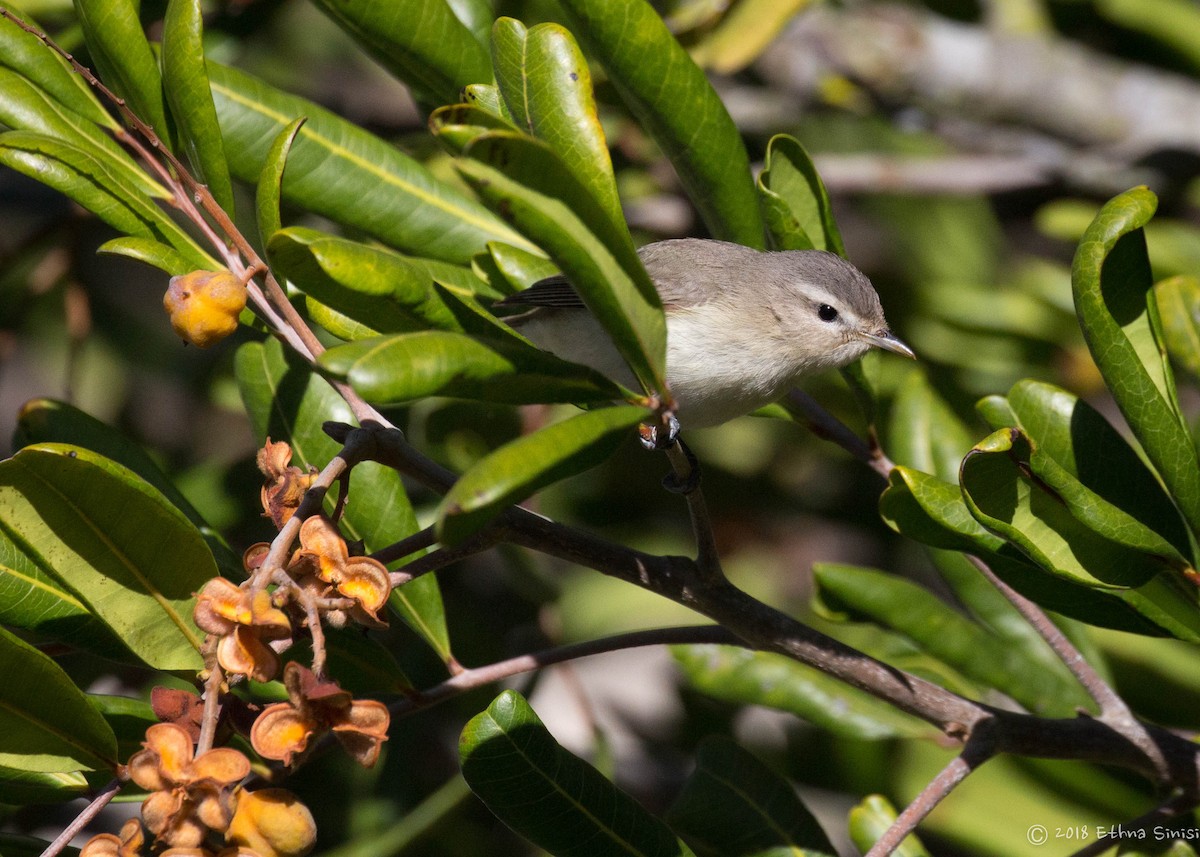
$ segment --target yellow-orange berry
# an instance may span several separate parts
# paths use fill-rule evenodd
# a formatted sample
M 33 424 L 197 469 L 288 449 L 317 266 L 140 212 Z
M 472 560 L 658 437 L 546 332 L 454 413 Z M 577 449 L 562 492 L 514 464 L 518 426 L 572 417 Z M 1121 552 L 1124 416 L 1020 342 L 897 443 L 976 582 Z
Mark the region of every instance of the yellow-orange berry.
M 227 270 L 223 271 L 194 271 L 187 274 L 172 277 L 163 302 L 175 332 L 185 341 L 203 348 L 209 347 L 232 333 L 237 328 L 239 315 L 247 301 L 246 283 Z
M 265 789 L 253 792 L 243 791 L 238 793 L 237 809 L 226 833 L 226 839 L 230 843 L 249 848 L 263 857 L 301 857 L 312 849 L 316 839 L 316 825 L 308 808 L 291 793 L 283 789 Z

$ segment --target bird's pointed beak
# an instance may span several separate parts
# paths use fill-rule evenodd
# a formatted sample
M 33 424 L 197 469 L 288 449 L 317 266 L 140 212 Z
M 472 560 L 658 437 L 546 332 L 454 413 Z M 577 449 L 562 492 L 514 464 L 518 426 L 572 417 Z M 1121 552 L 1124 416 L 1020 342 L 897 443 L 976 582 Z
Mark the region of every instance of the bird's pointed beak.
M 876 334 L 866 333 L 860 334 L 860 338 L 872 345 L 901 355 L 916 360 L 916 356 L 912 349 L 887 329 Z

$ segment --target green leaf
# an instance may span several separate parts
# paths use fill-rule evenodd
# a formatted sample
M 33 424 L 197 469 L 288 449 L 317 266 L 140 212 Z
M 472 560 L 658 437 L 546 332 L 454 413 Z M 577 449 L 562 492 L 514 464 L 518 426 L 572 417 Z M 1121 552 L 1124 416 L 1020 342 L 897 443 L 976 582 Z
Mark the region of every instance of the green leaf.
M 1184 639 L 1200 639 L 1200 617 L 1195 586 L 1183 581 L 1182 577 L 1166 573 L 1163 560 L 1101 536 L 1074 515 L 1082 501 L 1073 495 L 1060 470 L 1048 465 L 1044 457 L 1035 464 L 1028 439 L 1016 429 L 998 431 L 976 445 L 963 461 L 961 479 L 964 496 L 975 517 L 989 529 L 1010 540 L 1047 572 L 1091 588 L 1108 589 L 1164 631 Z
M 839 735 L 868 740 L 896 737 L 934 737 L 937 729 L 900 711 L 865 692 L 839 681 L 825 673 L 782 655 L 714 645 L 673 646 L 672 651 L 689 682 L 700 691 L 719 699 L 740 704 L 760 705 L 788 712 Z
M 454 102 L 462 88 L 470 84 L 489 83 L 492 79 L 489 59 L 485 49 L 444 0 L 403 0 L 382 4 L 369 0 L 313 0 L 320 9 L 361 44 L 365 50 L 391 72 L 413 88 L 419 97 L 437 103 Z
M 818 563 L 813 569 L 822 602 L 836 610 L 849 611 L 856 619 L 863 618 L 904 635 L 924 651 L 952 667 L 967 678 L 1005 693 L 1031 711 L 1046 716 L 1070 716 L 1074 709 L 1088 706 L 1091 700 L 1065 669 L 1047 670 L 1043 661 L 1031 659 L 1010 641 L 993 635 L 938 598 L 928 590 L 902 578 L 872 569 L 829 563 Z
M 273 339 L 264 343 L 248 343 L 239 348 L 235 363 L 237 380 L 259 444 L 268 437 L 289 442 L 294 450 L 293 465 L 324 467 L 342 448 L 320 429 L 323 421 L 355 422 L 347 404 L 328 383 L 298 359 L 286 354 L 280 343 Z M 368 554 L 402 539 L 420 529 L 398 472 L 370 462 L 355 466 L 351 481 L 351 496 L 342 519 L 342 530 L 348 540 L 364 540 Z M 452 658 L 439 586 L 435 575 L 425 575 L 393 591 L 389 604 L 445 661 Z M 336 491 L 326 497 L 326 508 L 331 511 L 336 500 Z
M 1182 275 L 1163 280 L 1154 286 L 1154 295 L 1162 325 L 1165 347 L 1176 364 L 1190 374 L 1193 380 L 1200 380 L 1200 277 Z
M 296 117 L 309 117 L 295 139 L 282 185 L 282 199 L 348 226 L 361 229 L 393 247 L 442 260 L 465 264 L 492 239 L 531 249 L 527 241 L 467 195 L 435 178 L 427 168 L 387 143 L 309 101 L 277 90 L 250 75 L 210 62 L 208 69 L 230 169 L 237 178 L 251 183 L 259 180 L 273 141 Z
M 891 412 L 888 453 L 899 464 L 935 475 L 944 480 L 957 479 L 960 461 L 972 446 L 973 440 L 965 424 L 934 390 L 921 370 L 912 370 L 897 389 Z
M 240 556 L 235 555 L 218 532 L 211 527 L 150 456 L 139 446 L 119 431 L 70 404 L 45 398 L 28 401 L 20 410 L 13 445 L 17 448 L 42 443 L 59 443 L 79 446 L 110 459 L 127 468 L 156 489 L 200 531 L 225 575 L 235 578 L 243 574 Z
M 24 30 L 7 18 L 0 17 L 0 65 L 10 68 L 42 89 L 67 108 L 92 122 L 114 130 L 120 126 L 104 108 L 88 84 L 70 66 L 62 57 L 42 43 L 38 37 Z M 30 24 L 36 24 L 25 11 L 4 0 L 0 0 L 0 7 L 9 10 Z
M 1104 501 L 1170 543 L 1180 553 L 1191 553 L 1189 535 L 1177 509 L 1155 476 L 1121 434 L 1094 408 L 1074 395 L 1056 386 L 1031 380 L 1023 380 L 1014 385 L 1005 401 L 1012 420 L 1002 425 L 1021 428 L 1039 450 Z
M 280 198 L 284 172 L 291 148 L 302 125 L 307 121 L 304 116 L 292 121 L 277 134 L 267 154 L 256 184 L 256 218 L 261 242 L 265 247 L 276 233 L 282 229 L 280 209 Z
M 893 806 L 881 795 L 870 795 L 851 810 L 848 818 L 850 835 L 856 847 L 865 854 L 896 821 L 897 813 Z M 914 834 L 908 834 L 892 854 L 896 857 L 930 857 L 929 853 Z
M 432 133 L 452 151 L 460 154 L 477 137 L 490 131 L 514 131 L 518 130 L 511 120 L 484 108 L 476 103 L 469 102 L 447 105 L 436 109 L 431 115 L 428 123 Z
M 0 133 L 0 162 L 63 193 L 117 229 L 137 237 L 160 241 L 173 247 L 191 263 L 193 270 L 213 270 L 221 267 L 141 191 L 110 171 L 88 151 L 43 135 L 21 131 Z
M 149 197 L 167 200 L 171 195 L 162 185 L 150 178 L 112 138 L 109 134 L 85 117 L 62 105 L 18 73 L 0 67 L 0 123 L 12 129 L 33 132 L 61 141 L 86 152 L 122 183 Z
M 109 240 L 98 247 L 97 252 L 127 257 L 155 267 L 173 276 L 183 274 L 193 270 L 193 263 L 172 247 L 159 241 L 141 237 L 124 237 Z
M 61 668 L 48 657 L 8 632 L 0 628 L 0 766 L 21 771 L 59 773 L 87 770 L 112 769 L 117 765 L 115 735 L 105 720 Z
M 665 818 L 672 828 L 701 853 L 720 855 L 753 855 L 757 857 L 835 857 L 836 852 L 815 818 L 798 798 L 793 786 L 736 743 L 722 737 L 709 736 L 699 746 L 695 768 Z
M 702 70 L 697 66 L 646 0 L 562 0 L 561 5 L 573 24 L 572 29 L 600 61 L 621 98 L 671 160 L 689 196 L 695 204 L 713 237 L 762 249 L 765 230 L 741 134 Z
M 462 476 L 445 496 L 439 508 L 437 529 L 440 541 L 449 544 L 458 543 L 481 528 L 505 508 L 526 498 L 546 486 L 584 471 L 607 459 L 630 433 L 631 428 L 652 415 L 649 409 L 630 406 L 616 406 L 583 413 L 514 440 L 481 459 Z
M 487 252 L 476 256 L 471 264 L 479 276 L 486 279 L 499 294 L 513 294 L 541 280 L 557 274 L 559 270 L 555 264 L 546 258 L 506 244 L 492 242 L 488 244 Z
M 557 857 L 684 857 L 692 852 L 675 838 L 669 829 L 592 767 L 560 746 L 521 696 L 514 691 L 505 691 L 464 727 L 459 746 L 463 776 L 474 792 L 505 825 Z
M 799 11 L 809 5 L 812 0 L 741 0 L 729 8 L 714 28 L 703 36 L 700 42 L 691 48 L 691 54 L 698 64 L 722 75 L 729 75 L 741 70 L 759 56 Z
M 924 472 L 903 466 L 896 466 L 891 473 L 888 486 L 880 497 L 880 513 L 885 523 L 900 533 L 934 547 L 976 553 L 994 553 L 1003 549 L 1004 541 L 991 533 L 975 519 L 965 502 L 959 486 Z
M 194 177 L 207 186 L 217 203 L 230 216 L 234 215 L 233 189 L 208 76 L 204 54 L 202 9 L 200 0 L 169 0 L 163 24 L 161 59 L 163 84 L 179 140 L 191 163 Z
M 598 117 L 587 63 L 570 33 L 554 23 L 540 24 L 527 30 L 521 22 L 511 18 L 499 18 L 492 27 L 492 62 L 499 89 L 517 126 L 527 133 L 547 143 L 615 225 L 623 227 L 624 219 L 606 139 Z
M 199 650 L 203 635 L 192 622 L 193 594 L 218 573 L 213 558 L 196 528 L 158 490 L 125 467 L 88 450 L 65 444 L 39 444 L 22 449 L 16 456 L 0 464 L 0 524 L 42 568 L 50 569 L 146 664 L 162 670 L 194 671 L 202 666 Z
M 460 161 L 458 168 L 492 207 L 501 211 L 550 253 L 641 381 L 650 391 L 664 391 L 665 323 L 658 295 L 623 229 L 615 229 L 557 157 L 541 142 L 519 135 L 494 133 L 478 138 L 468 149 L 468 156 L 479 159 Z
M 1111 200 L 1103 207 L 1081 239 L 1073 264 L 1072 283 L 1077 313 L 1089 349 L 1123 415 L 1161 475 L 1194 532 L 1200 529 L 1200 461 L 1178 409 L 1171 372 L 1155 332 L 1156 309 L 1151 291 L 1152 280 L 1142 227 L 1150 220 L 1157 204 L 1156 196 L 1144 188 L 1135 188 Z
M 88 779 L 82 772 L 37 772 L 0 767 L 0 801 L 6 804 L 22 806 L 33 804 L 56 804 L 87 797 L 91 789 Z M 25 853 L 21 851 L 10 851 L 5 841 L 0 837 L 0 853 L 7 855 Z M 42 842 L 38 848 L 31 849 L 28 853 L 33 857 L 43 853 L 48 843 Z
M 436 292 L 429 276 L 395 252 L 328 235 L 302 227 L 293 227 L 274 234 L 267 246 L 272 266 L 283 273 L 295 286 L 322 303 L 353 319 L 383 332 L 404 331 L 428 327 L 457 331 L 461 326 Z
M 89 52 L 104 82 L 118 95 L 125 99 L 130 109 L 143 121 L 152 127 L 165 145 L 169 145 L 171 137 L 164 104 L 162 78 L 153 53 L 143 31 L 138 15 L 138 4 L 130 0 L 74 0 L 77 16 L 84 33 Z
M 379 404 L 407 402 L 433 395 L 452 396 L 513 404 L 606 402 L 625 397 L 621 389 L 593 370 L 561 360 L 528 344 L 484 342 L 463 334 L 447 331 L 422 331 L 363 340 L 326 350 L 317 361 L 322 368 L 336 377 L 345 378 L 365 399 Z
M 846 257 L 845 248 L 833 215 L 830 198 L 806 150 L 797 140 L 788 134 L 774 136 L 769 142 L 763 170 L 758 179 L 757 186 L 763 206 L 771 247 L 776 250 L 811 249 L 825 250 Z

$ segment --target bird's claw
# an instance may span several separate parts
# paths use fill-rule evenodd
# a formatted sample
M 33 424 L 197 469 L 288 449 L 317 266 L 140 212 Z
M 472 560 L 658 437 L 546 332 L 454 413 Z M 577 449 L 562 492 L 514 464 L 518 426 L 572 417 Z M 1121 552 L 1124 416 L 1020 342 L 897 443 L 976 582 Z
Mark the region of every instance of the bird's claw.
M 680 428 L 680 423 L 674 415 L 668 415 L 665 437 L 660 438 L 660 425 L 643 424 L 639 426 L 639 434 L 642 445 L 648 450 L 665 449 L 673 445 L 678 439 Z

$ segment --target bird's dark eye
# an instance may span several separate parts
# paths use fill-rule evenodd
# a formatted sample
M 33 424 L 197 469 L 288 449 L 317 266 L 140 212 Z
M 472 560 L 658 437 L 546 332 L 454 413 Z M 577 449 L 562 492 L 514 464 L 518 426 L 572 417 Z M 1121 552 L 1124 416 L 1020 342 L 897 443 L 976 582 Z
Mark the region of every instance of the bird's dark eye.
M 838 311 L 830 305 L 823 304 L 818 307 L 818 315 L 821 320 L 827 322 L 832 322 L 838 318 Z

